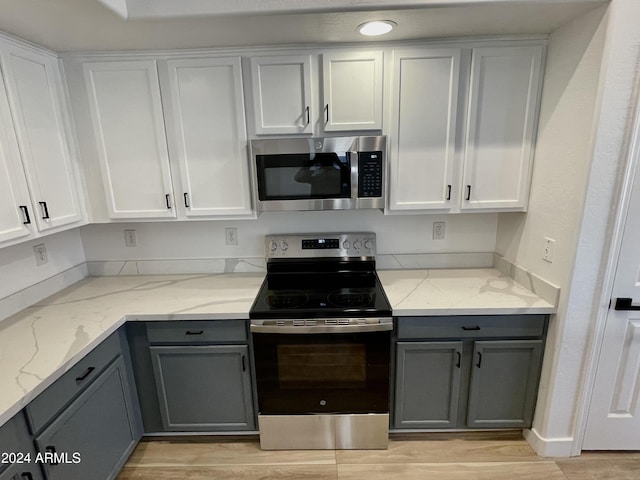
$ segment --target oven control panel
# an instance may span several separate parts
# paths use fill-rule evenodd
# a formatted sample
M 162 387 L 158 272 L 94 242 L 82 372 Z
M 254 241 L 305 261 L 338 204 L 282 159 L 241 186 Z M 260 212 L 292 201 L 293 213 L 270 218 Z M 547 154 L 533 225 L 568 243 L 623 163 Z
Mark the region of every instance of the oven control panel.
M 371 232 L 358 232 L 356 233 L 331 233 L 270 235 L 265 237 L 267 258 L 303 258 L 326 257 L 374 257 L 376 252 L 376 234 Z

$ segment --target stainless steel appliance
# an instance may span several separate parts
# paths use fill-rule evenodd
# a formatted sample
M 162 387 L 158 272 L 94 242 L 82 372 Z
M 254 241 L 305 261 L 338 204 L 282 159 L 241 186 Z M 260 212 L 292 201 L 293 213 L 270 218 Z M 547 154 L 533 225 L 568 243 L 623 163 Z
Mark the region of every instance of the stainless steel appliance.
M 351 137 L 298 138 L 252 140 L 251 151 L 254 190 L 257 194 L 257 211 L 356 209 L 369 208 L 383 209 L 385 205 L 386 136 L 357 136 Z
M 388 440 L 390 350 L 392 323 L 391 308 L 375 271 L 375 233 L 351 233 L 340 234 L 280 235 L 266 237 L 267 275 L 250 311 L 251 328 L 256 368 L 261 448 L 266 449 L 356 449 L 386 448 Z

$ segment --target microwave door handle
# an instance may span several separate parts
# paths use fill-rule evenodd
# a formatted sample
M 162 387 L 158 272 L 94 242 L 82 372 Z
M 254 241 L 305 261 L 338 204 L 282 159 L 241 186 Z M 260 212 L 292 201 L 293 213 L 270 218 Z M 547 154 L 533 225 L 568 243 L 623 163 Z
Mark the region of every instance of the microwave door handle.
M 358 183 L 359 179 L 358 162 L 358 153 L 353 151 L 352 152 L 348 152 L 350 165 L 351 169 L 351 196 L 352 200 L 356 200 L 358 197 Z

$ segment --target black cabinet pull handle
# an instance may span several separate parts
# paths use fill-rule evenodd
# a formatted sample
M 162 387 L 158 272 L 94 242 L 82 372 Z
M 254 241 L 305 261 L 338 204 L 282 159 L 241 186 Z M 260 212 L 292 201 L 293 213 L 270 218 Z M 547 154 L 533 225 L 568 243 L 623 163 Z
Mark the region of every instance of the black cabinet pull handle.
M 170 194 L 166 194 L 165 196 L 166 204 L 167 209 L 171 209 L 172 208 L 170 202 Z
M 24 218 L 23 224 L 30 224 L 31 222 L 30 217 L 28 211 L 28 207 L 23 205 L 19 206 L 19 207 L 22 211 Z
M 242 371 L 245 372 L 246 370 L 246 356 L 244 355 L 242 355 Z
M 189 195 L 186 191 L 184 194 L 184 202 L 185 208 L 189 208 L 190 207 L 189 200 Z
M 308 106 L 306 106 L 306 125 L 309 125 L 310 123 L 310 107 Z
M 452 187 L 451 185 L 447 185 L 447 195 L 446 200 L 451 200 L 451 191 Z
M 196 331 L 186 331 L 186 335 L 201 335 L 205 332 L 203 330 L 200 330 Z
M 29 480 L 33 480 L 33 477 L 31 473 L 29 472 L 24 472 L 26 473 L 21 473 L 21 477 L 24 479 Z
M 47 203 L 45 202 L 39 202 L 40 206 L 41 205 L 43 212 L 43 213 L 42 219 L 46 219 L 45 220 L 50 218 L 48 210 Z
M 46 452 L 56 454 L 56 450 L 55 446 L 46 446 L 45 449 Z M 59 463 L 60 462 L 54 461 L 50 463 L 53 465 L 58 465 Z
M 85 380 L 95 369 L 95 367 L 88 367 L 83 374 L 76 378 L 76 381 L 79 382 Z
M 329 121 L 329 106 L 327 103 L 325 106 L 326 117 L 325 115 L 325 123 L 328 123 Z
M 465 331 L 477 331 L 481 330 L 481 327 L 476 325 L 477 326 L 462 326 L 462 329 Z
M 478 361 L 476 365 L 479 369 L 481 367 L 482 359 L 482 354 L 481 352 L 477 352 L 478 354 Z
M 471 192 L 471 185 L 467 185 L 467 195 L 465 199 L 465 200 L 469 201 L 470 200 Z
M 456 351 L 457 356 L 457 360 L 456 367 L 459 368 L 461 367 L 461 353 L 458 351 Z
M 636 305 L 632 305 L 632 299 L 623 297 L 624 298 L 616 298 L 615 306 L 614 309 L 616 310 L 631 311 L 635 311 L 640 310 L 640 306 Z

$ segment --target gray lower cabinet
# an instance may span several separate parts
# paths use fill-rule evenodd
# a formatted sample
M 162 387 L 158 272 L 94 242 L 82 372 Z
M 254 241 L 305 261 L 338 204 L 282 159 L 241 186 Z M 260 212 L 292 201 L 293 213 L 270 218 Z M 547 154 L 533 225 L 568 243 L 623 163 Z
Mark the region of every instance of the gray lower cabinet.
M 542 347 L 542 340 L 508 340 L 506 341 L 475 341 L 474 348 L 467 411 L 467 423 L 469 427 L 484 428 L 506 427 L 525 428 L 531 425 L 540 371 Z
M 188 345 L 186 346 L 150 346 L 150 351 L 163 428 L 167 431 L 234 431 L 255 430 L 253 401 L 247 345 Z
M 494 428 L 528 428 L 531 424 L 537 395 L 547 317 L 540 315 L 518 316 L 433 317 L 410 317 L 398 319 L 398 341 L 396 345 L 396 373 L 392 424 L 395 429 Z M 514 338 L 500 338 L 501 334 Z
M 403 342 L 397 344 L 397 360 L 395 428 L 454 428 L 457 424 L 458 401 L 460 386 L 460 367 L 463 343 L 458 342 Z
M 26 423 L 23 413 L 20 412 L 0 428 L 0 480 L 42 480 L 43 476 L 39 465 L 37 461 L 33 442 Z
M 123 357 L 119 356 L 65 409 L 35 439 L 38 450 L 42 453 L 57 454 L 56 460 L 42 465 L 48 480 L 84 480 L 88 479 L 101 480 L 114 479 L 142 435 L 135 419 L 134 401 L 130 391 L 125 363 Z

